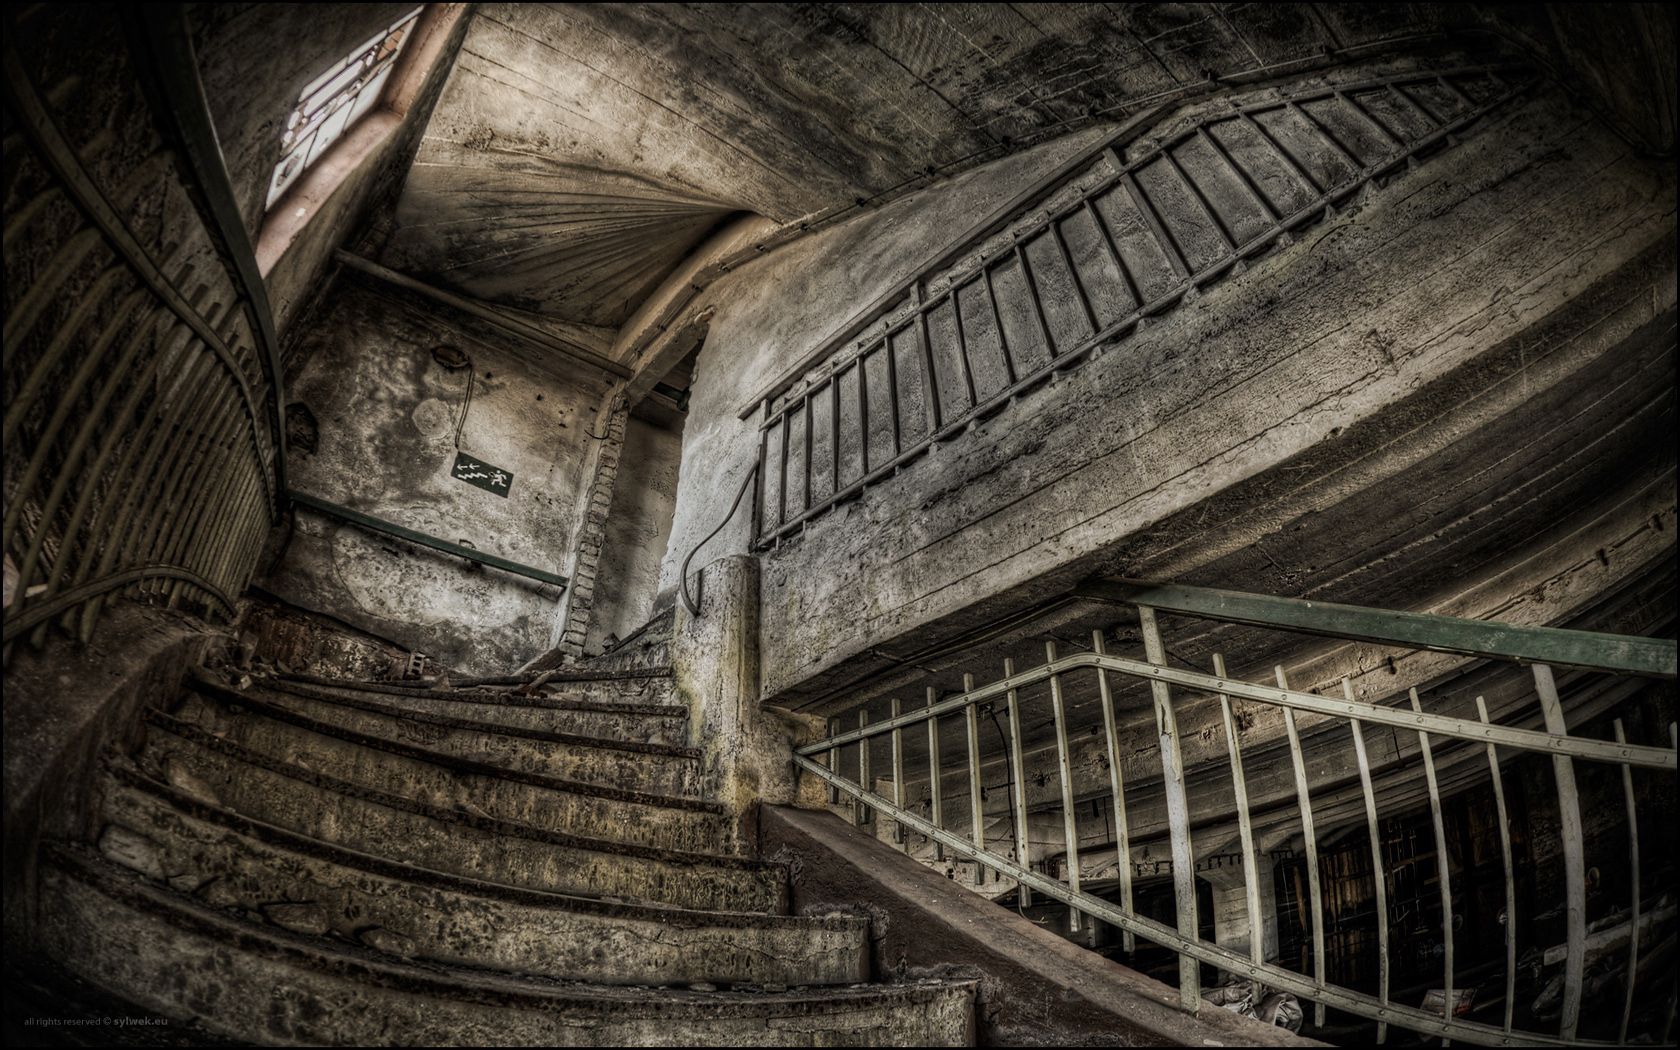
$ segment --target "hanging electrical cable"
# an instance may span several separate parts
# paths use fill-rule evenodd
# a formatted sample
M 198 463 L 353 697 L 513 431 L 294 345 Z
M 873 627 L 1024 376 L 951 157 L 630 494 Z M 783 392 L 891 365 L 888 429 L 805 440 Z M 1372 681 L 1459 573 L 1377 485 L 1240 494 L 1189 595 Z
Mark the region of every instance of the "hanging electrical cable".
M 432 349 L 431 353 L 434 359 L 450 373 L 466 369 L 466 386 L 459 413 L 456 419 L 453 437 L 454 448 L 459 452 L 461 445 L 461 438 L 471 404 L 475 386 L 475 372 L 470 355 L 458 347 L 447 344 L 440 344 Z

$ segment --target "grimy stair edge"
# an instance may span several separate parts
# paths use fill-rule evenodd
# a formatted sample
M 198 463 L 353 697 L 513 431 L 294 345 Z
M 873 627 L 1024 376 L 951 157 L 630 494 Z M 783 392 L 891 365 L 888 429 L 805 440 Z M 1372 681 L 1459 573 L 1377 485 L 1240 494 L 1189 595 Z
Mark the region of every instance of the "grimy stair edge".
M 265 1042 L 549 1045 L 880 1045 L 965 1045 L 972 1041 L 974 981 L 939 981 L 778 992 L 697 992 L 559 982 L 393 960 L 373 952 L 264 927 L 209 909 L 79 848 L 50 846 L 42 875 L 41 932 L 48 955 L 147 1009 L 175 1018 L 198 1017 L 233 1036 Z
M 813 985 L 854 983 L 868 979 L 867 921 L 846 916 L 808 917 L 737 911 L 694 910 L 509 886 L 406 864 L 306 836 L 212 805 L 117 761 L 108 763 L 99 851 L 107 858 L 221 908 L 235 905 L 255 915 L 278 903 L 310 906 L 307 921 L 355 941 L 373 926 L 407 939 L 406 954 L 449 964 L 604 983 L 654 985 L 683 982 Z
M 148 732 L 164 732 L 186 749 L 182 759 L 204 771 L 217 766 L 254 791 L 259 780 L 267 778 L 250 809 L 227 803 L 245 815 L 325 841 L 329 836 L 319 828 L 300 826 L 327 811 L 372 807 L 354 821 L 407 829 L 401 837 L 408 848 L 430 848 L 430 865 L 460 874 L 478 871 L 495 858 L 472 853 L 475 848 L 506 854 L 535 850 L 551 855 L 557 872 L 611 865 L 630 866 L 649 875 L 653 884 L 671 894 L 625 893 L 617 895 L 689 906 L 777 912 L 785 911 L 787 895 L 786 869 L 781 864 L 732 855 L 673 850 L 589 837 L 456 809 L 447 809 L 365 785 L 352 783 L 241 747 L 203 729 L 154 711 L 148 714 Z M 283 810 L 288 786 L 301 794 L 320 792 L 332 806 L 318 805 L 299 810 L 294 821 L 256 811 L 261 805 Z M 560 854 L 573 857 L 562 865 Z

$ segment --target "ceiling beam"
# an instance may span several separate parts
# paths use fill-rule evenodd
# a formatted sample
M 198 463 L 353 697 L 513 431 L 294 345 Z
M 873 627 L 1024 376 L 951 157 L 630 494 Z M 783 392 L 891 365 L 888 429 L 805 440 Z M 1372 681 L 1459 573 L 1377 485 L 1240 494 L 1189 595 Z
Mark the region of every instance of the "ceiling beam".
M 383 266 L 339 248 L 334 254 L 337 261 L 347 267 L 428 298 L 486 322 L 538 349 L 560 355 L 578 363 L 594 368 L 618 379 L 630 379 L 632 370 L 585 347 L 562 339 L 506 314 L 489 305 L 428 284 L 415 278 Z

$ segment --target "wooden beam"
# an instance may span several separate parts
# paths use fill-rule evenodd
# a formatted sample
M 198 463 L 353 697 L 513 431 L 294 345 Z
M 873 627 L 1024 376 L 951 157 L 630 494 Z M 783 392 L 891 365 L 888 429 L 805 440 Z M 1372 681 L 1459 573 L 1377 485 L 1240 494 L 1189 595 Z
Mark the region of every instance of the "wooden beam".
M 559 338 L 475 300 L 435 287 L 339 248 L 334 254 L 336 260 L 347 267 L 384 281 L 392 285 L 426 297 L 483 321 L 542 350 L 558 354 L 621 379 L 630 379 L 632 370 L 583 346 Z

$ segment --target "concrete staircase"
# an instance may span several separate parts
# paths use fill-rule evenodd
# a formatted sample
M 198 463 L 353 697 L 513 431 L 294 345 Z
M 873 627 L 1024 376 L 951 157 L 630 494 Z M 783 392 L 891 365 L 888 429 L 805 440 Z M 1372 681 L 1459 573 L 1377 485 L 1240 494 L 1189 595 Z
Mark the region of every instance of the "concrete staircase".
M 738 816 L 705 795 L 700 751 L 688 745 L 688 717 L 664 668 L 634 668 L 551 685 L 528 696 L 512 689 L 435 689 L 274 676 L 239 687 L 204 672 L 192 678 L 173 711 L 148 711 L 137 748 L 106 758 L 91 841 L 50 843 L 41 859 L 39 941 L 56 966 L 137 1007 L 220 1036 L 262 1043 L 618 1045 L 959 1045 L 973 1042 L 973 982 L 871 983 L 868 921 L 853 916 L 791 916 L 786 868 L 745 855 Z

